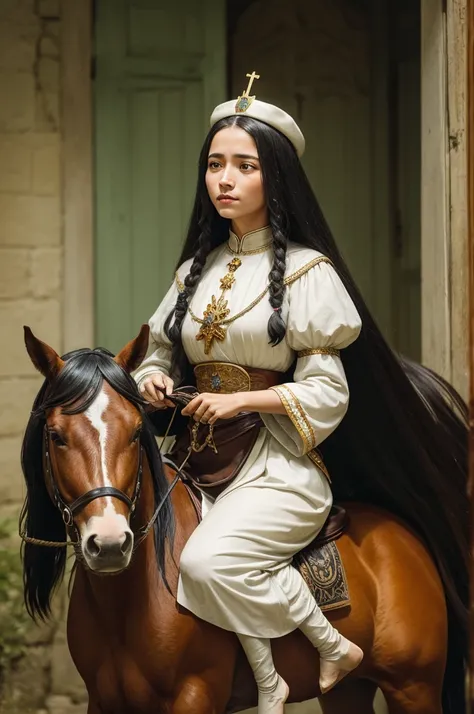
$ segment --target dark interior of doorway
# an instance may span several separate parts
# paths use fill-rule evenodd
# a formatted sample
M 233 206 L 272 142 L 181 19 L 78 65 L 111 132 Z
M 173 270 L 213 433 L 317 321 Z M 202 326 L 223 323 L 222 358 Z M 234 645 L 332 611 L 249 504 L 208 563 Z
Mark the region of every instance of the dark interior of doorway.
M 389 189 L 388 211 L 390 263 L 391 274 L 389 278 L 392 286 L 390 326 L 386 335 L 393 347 L 407 356 L 419 360 L 421 355 L 421 106 L 420 72 L 421 40 L 420 0 L 343 0 L 358 6 L 372 17 L 372 43 L 376 57 L 376 46 L 385 41 L 388 49 L 386 93 L 388 124 L 388 144 L 386 148 L 389 169 L 387 179 Z M 228 96 L 232 96 L 232 57 L 233 37 L 239 20 L 255 0 L 242 0 L 238 3 L 227 0 Z M 383 22 L 376 21 L 375 16 L 379 17 L 383 5 Z M 385 34 L 381 41 L 380 32 Z
M 419 361 L 421 357 L 421 13 L 420 0 L 389 0 L 389 74 L 388 93 L 391 143 L 390 152 L 391 179 L 392 275 L 392 345 L 407 356 Z

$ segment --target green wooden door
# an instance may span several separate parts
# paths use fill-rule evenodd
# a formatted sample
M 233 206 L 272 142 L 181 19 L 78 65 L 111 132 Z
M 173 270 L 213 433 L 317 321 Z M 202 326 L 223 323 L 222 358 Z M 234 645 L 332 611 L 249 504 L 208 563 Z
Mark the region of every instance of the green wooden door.
M 182 0 L 178 3 L 149 0 L 98 0 L 96 22 L 95 136 L 96 210 L 96 343 L 115 351 L 133 337 L 152 314 L 172 280 L 174 267 L 185 234 L 196 183 L 198 154 L 207 129 L 209 116 L 214 106 L 225 99 L 225 23 L 224 0 Z

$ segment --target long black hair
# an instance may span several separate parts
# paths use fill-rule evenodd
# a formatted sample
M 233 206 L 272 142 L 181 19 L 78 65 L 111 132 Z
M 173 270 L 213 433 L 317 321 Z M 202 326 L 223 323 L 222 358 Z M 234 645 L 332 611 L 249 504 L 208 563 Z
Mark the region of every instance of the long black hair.
M 64 542 L 66 538 L 66 528 L 61 514 L 50 498 L 46 487 L 43 469 L 43 439 L 47 410 L 61 405 L 64 414 L 75 414 L 85 411 L 94 400 L 102 388 L 104 380 L 116 391 L 136 407 L 142 413 L 142 426 L 140 440 L 148 462 L 153 485 L 155 506 L 160 503 L 168 487 L 162 464 L 160 453 L 148 419 L 142 409 L 146 403 L 139 394 L 135 380 L 113 360 L 113 354 L 104 349 L 79 349 L 64 355 L 65 365 L 57 377 L 44 382 L 35 400 L 23 441 L 21 458 L 27 493 L 21 516 L 21 524 L 29 537 L 53 542 Z M 66 559 L 66 546 L 46 547 L 26 542 L 23 547 L 24 598 L 28 612 L 34 618 L 46 619 L 51 613 L 51 598 L 55 588 L 63 578 Z M 165 557 L 167 544 L 172 543 L 174 535 L 174 521 L 171 500 L 167 499 L 159 513 L 154 530 L 156 554 L 159 568 L 165 580 Z
M 338 428 L 320 447 L 332 477 L 335 499 L 358 500 L 383 507 L 401 517 L 417 531 L 429 548 L 440 572 L 447 599 L 450 630 L 449 655 L 444 688 L 444 714 L 462 711 L 464 699 L 463 661 L 467 658 L 468 569 L 467 410 L 461 399 L 449 385 L 425 368 L 400 359 L 388 345 L 368 309 L 341 255 L 294 149 L 284 135 L 266 124 L 244 116 L 225 118 L 214 125 L 206 138 L 200 157 L 197 192 L 186 241 L 179 262 L 194 258 L 175 307 L 165 325 L 173 346 L 173 373 L 185 373 L 185 357 L 181 341 L 181 328 L 188 304 L 196 288 L 209 252 L 228 239 L 229 221 L 220 217 L 210 201 L 205 182 L 209 150 L 213 137 L 223 128 L 237 126 L 249 133 L 257 146 L 273 241 L 274 261 L 269 277 L 270 301 L 273 308 L 279 308 L 283 301 L 287 243 L 291 241 L 312 248 L 329 257 L 359 312 L 363 326 L 359 338 L 341 353 L 351 395 L 347 414 Z M 284 338 L 286 327 L 279 311 L 273 310 L 268 325 L 269 343 L 276 344 Z

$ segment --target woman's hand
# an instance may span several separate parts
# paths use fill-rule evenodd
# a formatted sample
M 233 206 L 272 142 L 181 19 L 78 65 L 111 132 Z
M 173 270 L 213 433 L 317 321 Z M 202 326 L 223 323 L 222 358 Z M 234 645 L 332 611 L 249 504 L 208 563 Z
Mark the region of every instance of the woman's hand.
M 217 419 L 228 419 L 234 417 L 245 409 L 244 392 L 227 394 L 203 393 L 193 399 L 181 412 L 183 416 L 192 416 L 196 422 L 214 424 Z
M 174 383 L 172 379 L 161 372 L 155 372 L 148 376 L 145 379 L 140 386 L 139 390 L 145 400 L 151 403 L 157 409 L 163 409 L 176 406 L 172 402 L 166 399 L 165 394 L 168 395 L 173 392 Z

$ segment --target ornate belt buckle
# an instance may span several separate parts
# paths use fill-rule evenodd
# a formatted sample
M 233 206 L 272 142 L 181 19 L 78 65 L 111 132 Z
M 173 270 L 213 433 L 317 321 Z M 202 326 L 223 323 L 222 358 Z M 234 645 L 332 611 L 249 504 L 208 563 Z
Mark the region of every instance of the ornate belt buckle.
M 241 366 L 225 362 L 208 362 L 197 365 L 194 369 L 199 391 L 203 392 L 207 391 L 214 392 L 233 393 L 243 391 L 251 391 L 251 381 L 250 376 L 246 370 Z

